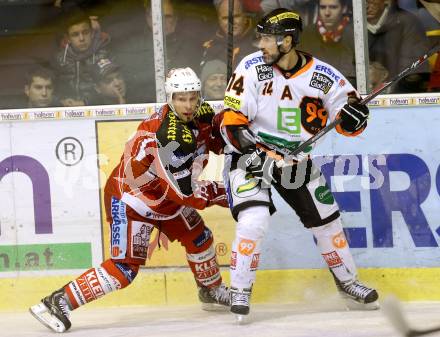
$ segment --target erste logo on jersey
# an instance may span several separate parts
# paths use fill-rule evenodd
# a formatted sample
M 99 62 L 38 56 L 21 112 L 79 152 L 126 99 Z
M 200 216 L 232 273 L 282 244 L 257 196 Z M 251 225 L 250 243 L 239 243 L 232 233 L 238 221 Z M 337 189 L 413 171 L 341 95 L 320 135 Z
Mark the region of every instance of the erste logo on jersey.
M 245 69 L 247 70 L 251 65 L 256 64 L 262 62 L 263 62 L 263 56 L 258 56 L 246 61 L 245 64 Z
M 315 70 L 326 74 L 330 76 L 334 81 L 338 83 L 340 87 L 341 87 L 345 86 L 346 82 L 342 77 L 336 74 L 336 73 L 331 67 L 320 64 L 319 64 L 315 66 Z
M 332 79 L 325 75 L 317 72 L 313 72 L 311 80 L 309 84 L 310 87 L 320 90 L 326 94 L 328 93 L 332 86 L 334 82 L 333 83 Z
M 273 77 L 273 70 L 272 66 L 271 66 L 263 64 L 255 67 L 256 69 L 258 80 L 258 81 L 262 81 L 272 79 Z

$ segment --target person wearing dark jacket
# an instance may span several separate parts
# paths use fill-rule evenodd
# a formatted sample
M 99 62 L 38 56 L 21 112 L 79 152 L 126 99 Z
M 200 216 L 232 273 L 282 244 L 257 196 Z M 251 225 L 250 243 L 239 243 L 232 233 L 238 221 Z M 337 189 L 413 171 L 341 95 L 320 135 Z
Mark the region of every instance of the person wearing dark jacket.
M 42 108 L 60 106 L 54 94 L 55 90 L 54 83 L 54 77 L 53 72 L 49 69 L 40 65 L 36 65 L 26 74 L 26 81 L 24 87 L 24 96 L 22 101 L 16 106 L 19 108 Z
M 61 93 L 61 97 L 69 97 L 77 100 L 86 102 L 90 96 L 94 94 L 94 82 L 89 71 L 91 65 L 96 64 L 99 60 L 110 58 L 109 52 L 105 48 L 108 44 L 110 40 L 109 36 L 98 29 L 93 29 L 90 18 L 84 15 L 78 15 L 69 20 L 66 26 L 65 36 L 61 43 L 61 48 L 55 58 L 54 67 L 57 77 L 57 83 Z
M 369 54 L 371 62 L 375 61 L 381 63 L 389 72 L 389 77 L 392 78 L 414 62 L 428 50 L 429 44 L 424 32 L 423 28 L 415 16 L 409 12 L 401 9 L 397 6 L 394 0 L 367 0 L 367 22 L 368 34 Z M 412 74 L 403 79 L 394 90 L 398 92 L 407 92 L 424 90 L 424 77 L 429 73 L 428 63 L 424 63 L 416 70 L 417 74 Z
M 123 104 L 127 103 L 126 94 L 126 83 L 118 65 L 108 59 L 101 59 L 95 64 L 91 66 L 91 73 L 95 83 L 94 88 L 96 93 L 87 101 L 87 105 L 102 105 Z
M 298 49 L 307 52 L 332 65 L 337 69 L 354 85 L 356 80 L 354 42 L 354 35 L 352 19 L 348 12 L 349 11 L 347 0 L 319 0 L 319 14 L 316 24 L 309 25 L 304 30 Z
M 130 94 L 128 103 L 147 103 L 156 102 L 156 91 L 154 61 L 154 51 L 153 26 L 150 0 L 145 0 L 144 7 L 136 5 L 136 12 L 122 11 L 114 15 L 107 26 L 112 38 L 110 50 L 114 61 L 123 68 L 127 86 L 127 90 Z M 189 66 L 198 73 L 201 54 L 200 45 L 203 39 L 199 36 L 203 36 L 191 22 L 185 22 L 182 13 L 177 11 L 176 0 L 163 0 L 162 6 L 164 42 L 166 51 L 165 56 L 165 68 L 167 72 L 171 69 Z
M 202 59 L 200 65 L 202 69 L 206 62 L 217 59 L 227 63 L 228 39 L 228 8 L 229 4 L 228 0 L 221 0 L 215 3 L 216 7 L 218 20 L 218 29 L 212 37 L 203 43 L 203 50 Z M 245 14 L 241 0 L 234 0 L 234 6 L 233 41 L 234 45 L 232 58 L 233 62 L 233 67 L 235 67 L 243 57 L 257 50 L 253 45 L 254 35 L 254 31 L 250 17 Z

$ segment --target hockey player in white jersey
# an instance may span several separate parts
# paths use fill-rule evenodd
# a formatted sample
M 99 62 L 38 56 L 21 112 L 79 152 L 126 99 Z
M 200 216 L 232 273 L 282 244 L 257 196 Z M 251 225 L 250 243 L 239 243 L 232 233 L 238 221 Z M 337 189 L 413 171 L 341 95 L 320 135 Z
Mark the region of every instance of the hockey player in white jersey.
M 237 222 L 235 239 L 232 245 L 231 268 L 231 287 L 232 303 L 231 310 L 240 321 L 249 313 L 251 293 L 260 257 L 261 243 L 269 224 L 270 216 L 275 210 L 271 197 L 270 187 L 273 186 L 296 213 L 305 227 L 310 229 L 316 239 L 317 245 L 333 276 L 338 290 L 346 300 L 348 308 L 367 309 L 378 309 L 378 293 L 358 281 L 356 268 L 344 234 L 338 207 L 318 167 L 313 164 L 308 154 L 318 144 L 308 147 L 307 153 L 287 161 L 287 154 L 324 127 L 331 120 L 342 117 L 342 122 L 337 128 L 338 133 L 348 136 L 357 136 L 367 127 L 368 107 L 359 104 L 359 95 L 349 82 L 333 67 L 295 48 L 298 42 L 302 24 L 300 15 L 287 9 L 277 9 L 266 15 L 258 24 L 256 31 L 256 44 L 260 50 L 245 57 L 237 67 L 230 80 L 225 95 L 225 109 L 214 119 L 229 149 L 226 161 L 229 200 L 233 215 Z

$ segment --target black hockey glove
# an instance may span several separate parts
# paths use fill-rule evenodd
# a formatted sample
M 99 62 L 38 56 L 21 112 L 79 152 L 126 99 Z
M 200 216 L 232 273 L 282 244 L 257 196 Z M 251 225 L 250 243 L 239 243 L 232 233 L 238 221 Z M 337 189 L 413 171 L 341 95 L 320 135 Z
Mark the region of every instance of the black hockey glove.
M 254 178 L 262 181 L 266 188 L 272 184 L 270 183 L 276 180 L 273 177 L 273 172 L 275 161 L 274 159 L 267 156 L 266 152 L 258 148 L 254 148 L 253 150 L 243 155 L 245 167 L 246 172 L 250 174 Z
M 357 131 L 361 129 L 366 125 L 369 114 L 369 110 L 367 106 L 356 103 L 344 104 L 344 106 L 340 112 L 340 116 L 342 120 L 341 125 L 342 129 L 348 132 L 352 133 Z

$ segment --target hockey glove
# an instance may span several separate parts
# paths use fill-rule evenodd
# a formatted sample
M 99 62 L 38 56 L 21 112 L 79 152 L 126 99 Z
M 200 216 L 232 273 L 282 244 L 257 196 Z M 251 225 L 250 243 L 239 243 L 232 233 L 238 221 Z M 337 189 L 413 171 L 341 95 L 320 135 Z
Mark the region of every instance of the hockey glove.
M 252 151 L 248 151 L 243 157 L 245 165 L 246 172 L 250 174 L 254 178 L 262 181 L 266 186 L 270 186 L 272 181 L 276 181 L 273 177 L 273 172 L 274 168 L 275 160 L 267 155 L 265 151 L 264 151 L 259 148 L 257 148 Z
M 212 183 L 207 186 L 209 193 L 208 191 L 209 196 L 208 198 L 207 207 L 209 207 L 215 205 L 228 208 L 229 207 L 225 188 L 223 184 L 224 183 L 214 181 Z
M 342 120 L 341 125 L 342 129 L 350 133 L 353 133 L 360 130 L 365 127 L 366 127 L 367 119 L 369 115 L 369 110 L 367 106 L 356 103 L 351 103 L 349 104 L 345 104 L 341 110 L 339 114 Z

